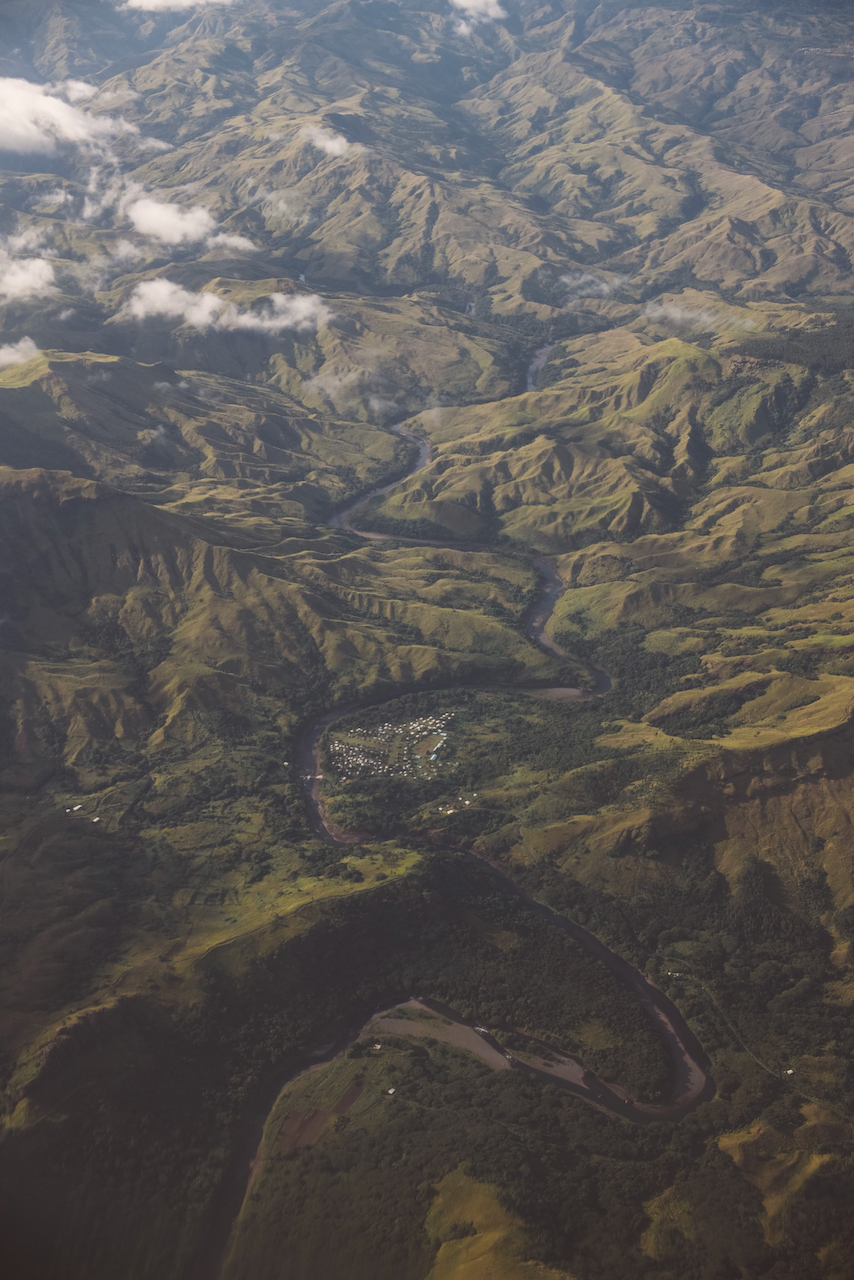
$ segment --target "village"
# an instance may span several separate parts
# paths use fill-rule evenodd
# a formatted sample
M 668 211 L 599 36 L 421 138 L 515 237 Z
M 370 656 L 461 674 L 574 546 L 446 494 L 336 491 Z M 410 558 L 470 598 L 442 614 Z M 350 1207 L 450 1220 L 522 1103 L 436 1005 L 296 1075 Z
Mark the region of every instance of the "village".
M 423 777 L 435 773 L 441 763 L 440 754 L 447 741 L 449 724 L 453 717 L 453 712 L 438 716 L 429 716 L 402 723 L 387 722 L 375 727 L 356 727 L 332 739 L 328 748 L 330 764 L 342 782 L 370 777 L 391 776 L 405 778 Z

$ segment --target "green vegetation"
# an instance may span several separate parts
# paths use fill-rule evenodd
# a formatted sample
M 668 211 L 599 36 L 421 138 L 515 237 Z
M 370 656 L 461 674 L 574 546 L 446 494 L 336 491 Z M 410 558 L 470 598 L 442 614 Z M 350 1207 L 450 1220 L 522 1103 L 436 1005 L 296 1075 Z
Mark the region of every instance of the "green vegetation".
M 325 793 L 333 819 L 346 829 L 411 835 L 460 843 L 497 832 L 507 835 L 508 823 L 518 834 L 518 824 L 539 825 L 547 813 L 552 819 L 577 812 L 582 796 L 597 808 L 618 798 L 626 786 L 649 777 L 658 762 L 632 744 L 624 750 L 598 742 L 608 721 L 609 705 L 553 703 L 542 696 L 457 690 L 452 693 L 420 694 L 350 717 L 368 734 L 370 722 L 391 716 L 411 724 L 405 717 L 454 715 L 436 764 L 422 765 L 413 776 L 393 770 L 351 779 L 326 778 Z
M 121 1000 L 97 1019 L 83 1018 L 49 1048 L 40 1077 L 25 1088 L 25 1106 L 48 1114 L 56 1104 L 57 1074 L 63 1058 L 73 1058 L 79 1103 L 58 1137 L 44 1124 L 10 1131 L 0 1153 L 6 1171 L 16 1167 L 15 1228 L 9 1238 L 11 1255 L 23 1257 L 31 1222 L 47 1201 L 59 1221 L 89 1220 L 101 1181 L 117 1235 L 104 1242 L 104 1275 L 116 1264 L 116 1249 L 132 1250 L 137 1266 L 151 1245 L 146 1231 L 137 1235 L 128 1214 L 133 1193 L 155 1196 L 163 1222 L 157 1253 L 165 1275 L 179 1274 L 185 1250 L 189 1247 L 245 1103 L 274 1068 L 280 1070 L 335 1030 L 353 1005 L 370 1008 L 389 991 L 402 993 L 419 984 L 480 1017 L 508 1016 L 495 991 L 507 989 L 515 1016 L 558 1038 L 596 1018 L 611 1024 L 611 1048 L 588 1051 L 593 1064 L 623 1074 L 635 1089 L 666 1088 L 666 1068 L 656 1034 L 633 998 L 554 927 L 546 927 L 520 900 L 501 891 L 488 872 L 440 859 L 426 876 L 322 911 L 308 908 L 312 929 L 286 942 L 288 925 L 269 928 L 243 962 L 239 945 L 214 951 L 195 965 L 195 976 L 207 998 L 202 1005 L 152 1009 L 144 998 Z M 63 1233 L 44 1241 L 40 1266 L 47 1270 L 61 1257 L 85 1257 L 91 1241 Z M 512 954 L 494 943 L 479 920 L 519 934 Z M 40 1184 L 46 1142 L 54 1152 L 52 1179 Z M 68 1177 L 85 1143 L 87 1176 Z M 204 1135 L 214 1128 L 220 1136 L 215 1148 L 206 1148 Z M 171 1075 L 168 1090 L 157 1105 L 163 1070 Z M 157 1189 L 166 1185 L 172 1193 L 163 1203 Z
M 0 111 L 38 133 L 9 80 L 38 81 L 72 131 L 0 157 L 0 1235 L 16 1280 L 236 1280 L 240 1277 L 556 1280 L 846 1280 L 851 1258 L 854 871 L 850 854 L 854 644 L 851 128 L 850 35 L 838 6 L 571 0 L 552 9 L 523 1 L 500 20 L 376 0 L 164 9 L 0 3 Z M 485 1023 L 521 1058 L 535 1038 L 566 1049 L 638 1098 L 662 1099 L 672 1085 L 661 1043 L 637 999 L 486 867 L 483 858 L 586 927 L 665 988 L 710 1056 L 716 1094 L 677 1124 L 633 1125 L 405 1024 L 334 1054 L 342 1031 L 417 990 Z M 299 743 L 318 715 L 347 707 L 320 744 L 323 803 L 353 843 L 323 842 L 309 825 Z M 532 643 L 524 622 L 538 603 L 534 566 L 516 552 L 546 554 L 566 587 L 547 626 L 567 661 Z M 228 1249 L 223 1233 L 264 1120 L 262 1159 Z M 608 692 L 582 701 L 555 691 L 584 682 L 574 658 L 608 672 Z M 328 523 L 341 505 L 386 485 L 352 519 L 373 541 Z M 399 421 L 431 443 L 430 464 L 410 474 L 414 447 L 387 428 Z M 331 1061 L 280 1086 L 321 1045 Z

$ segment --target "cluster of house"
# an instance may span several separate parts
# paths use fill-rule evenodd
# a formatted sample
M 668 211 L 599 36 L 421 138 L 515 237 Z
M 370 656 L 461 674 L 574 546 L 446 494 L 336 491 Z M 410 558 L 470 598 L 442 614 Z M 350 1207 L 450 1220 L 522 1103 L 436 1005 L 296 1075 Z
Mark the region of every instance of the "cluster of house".
M 344 740 L 336 739 L 330 746 L 330 755 L 333 766 L 342 779 L 371 776 L 388 772 L 387 757 L 364 746 L 352 744 Z
M 446 806 L 440 806 L 437 810 L 438 813 L 444 813 L 449 815 L 455 813 L 457 809 Z M 462 794 L 459 798 L 459 804 L 463 807 L 470 807 L 472 803 L 472 800 L 465 800 Z M 476 798 L 478 793 L 474 792 L 472 794 L 473 798 Z
M 387 722 L 376 728 L 357 727 L 349 731 L 347 736 L 334 739 L 329 748 L 332 765 L 342 780 L 378 776 L 415 777 L 423 768 L 425 762 L 436 763 L 448 736 L 447 726 L 452 718 L 453 712 L 438 716 L 430 716 L 403 723 Z M 438 739 L 428 757 L 415 754 L 416 745 L 430 738 Z
M 841 46 L 823 47 L 804 47 L 799 50 L 802 52 L 833 57 L 850 57 L 854 56 L 854 45 L 839 45 Z
M 66 807 L 65 812 L 68 813 L 76 813 L 83 808 L 82 804 L 78 804 L 71 807 Z M 100 817 L 95 817 L 90 820 L 94 823 L 98 823 L 101 821 Z

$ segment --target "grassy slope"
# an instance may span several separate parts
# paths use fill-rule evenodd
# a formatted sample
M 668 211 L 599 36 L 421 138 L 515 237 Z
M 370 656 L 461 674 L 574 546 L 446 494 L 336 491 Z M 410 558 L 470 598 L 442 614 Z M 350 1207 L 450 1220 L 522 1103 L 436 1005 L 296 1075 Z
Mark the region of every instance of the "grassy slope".
M 567 1262 L 576 1275 L 655 1266 L 661 1279 L 708 1266 L 783 1267 L 792 1247 L 798 1275 L 841 1274 L 846 1225 L 833 1215 L 849 1173 L 849 375 L 845 316 L 832 309 L 850 290 L 850 84 L 836 60 L 804 51 L 847 41 L 834 15 L 607 7 L 586 15 L 520 11 L 519 25 L 477 27 L 470 39 L 429 13 L 341 5 L 302 13 L 116 14 L 83 4 L 4 12 L 10 74 L 97 75 L 144 131 L 173 145 L 146 152 L 129 134 L 115 144 L 136 179 L 179 201 L 207 205 L 227 230 L 251 236 L 255 256 L 202 247 L 170 255 L 112 210 L 99 223 L 66 217 L 80 213 L 89 164 L 45 162 L 45 174 L 17 165 L 1 176 L 4 227 L 37 232 L 54 258 L 58 292 L 2 308 L 4 341 L 31 334 L 50 357 L 2 371 L 4 1025 L 10 1146 L 25 1198 L 60 1151 L 43 1215 L 26 1219 L 31 1245 L 47 1225 L 61 1256 L 79 1217 L 81 1252 L 65 1253 L 89 1275 L 114 1273 L 123 1238 L 134 1276 L 180 1267 L 192 1248 L 249 1082 L 303 1038 L 334 1024 L 344 1005 L 296 1030 L 299 992 L 260 1067 L 248 1048 L 218 1074 L 216 1044 L 261 1041 L 259 958 L 415 873 L 421 862 L 401 836 L 418 829 L 426 840 L 473 840 L 645 966 L 676 998 L 715 1059 L 716 1102 L 658 1164 L 651 1149 L 609 1165 L 613 1140 L 597 1117 L 567 1119 L 562 1149 L 608 1169 L 582 1227 L 555 1217 L 552 1193 L 522 1196 L 510 1164 L 551 1159 L 547 1142 L 514 1152 L 498 1178 L 504 1200 L 534 1224 L 536 1255 Z M 555 671 L 520 635 L 518 620 L 531 577 L 501 557 L 390 547 L 370 551 L 322 529 L 331 506 L 403 462 L 396 441 L 373 425 L 405 415 L 432 438 L 433 466 L 397 490 L 371 518 L 451 530 L 456 538 L 502 536 L 557 555 L 568 586 L 554 630 L 618 677 L 601 709 L 540 705 L 529 698 L 466 702 L 454 738 L 454 769 L 426 790 L 349 785 L 332 796 L 340 817 L 364 819 L 389 839 L 338 860 L 307 835 L 292 759 L 293 734 L 301 716 L 361 692 L 456 676 L 532 678 Z M 197 330 L 162 319 L 130 326 L 117 312 L 136 284 L 158 276 L 257 309 L 271 294 L 320 292 L 333 315 L 317 332 L 273 336 Z M 117 1148 L 165 1153 L 170 1188 L 191 1188 L 192 1213 L 154 1189 L 147 1261 L 131 1194 L 100 1207 Z M 138 1058 L 142 1081 L 156 1135 L 137 1132 L 128 1100 L 114 1093 L 97 1125 L 86 1092 Z M 206 965 L 246 983 L 207 1042 L 191 1020 L 210 1018 L 213 996 Z M 518 395 L 527 356 L 550 335 L 557 342 L 534 393 Z M 305 141 L 306 124 L 344 131 L 345 155 L 326 155 Z M 614 1195 L 637 1210 L 613 1247 L 602 1236 Z M 180 1061 L 192 1062 L 167 1106 L 145 1091 Z M 81 1136 L 96 1127 L 80 1196 L 66 1200 Z M 579 1033 L 591 1052 L 626 1052 L 590 1018 Z M 744 1206 L 728 1259 L 720 1253 L 729 1195 Z M 462 787 L 478 792 L 478 818 L 449 815 Z M 168 1144 L 179 1111 L 193 1130 L 182 1157 Z M 485 1100 L 482 1137 L 511 1099 Z M 359 1224 L 360 1207 L 327 1247 L 340 1250 Z M 134 39 L 139 66 L 110 65 Z M 778 1083 L 792 1061 L 800 1094 Z M 136 257 L 108 258 L 129 235 Z M 222 1112 L 196 1098 L 199 1078 Z

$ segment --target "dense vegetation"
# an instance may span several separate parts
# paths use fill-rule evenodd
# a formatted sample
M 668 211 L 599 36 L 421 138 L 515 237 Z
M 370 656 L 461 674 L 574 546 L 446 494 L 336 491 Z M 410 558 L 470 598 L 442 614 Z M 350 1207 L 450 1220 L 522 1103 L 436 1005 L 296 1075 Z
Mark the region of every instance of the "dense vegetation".
M 40 1125 L 35 1145 L 24 1135 L 10 1134 L 0 1153 L 10 1197 L 8 1247 L 22 1278 L 62 1266 L 83 1266 L 96 1240 L 73 1226 L 82 1221 L 98 1232 L 99 1274 L 114 1275 L 120 1256 L 130 1253 L 133 1266 L 158 1266 L 164 1276 L 180 1275 L 243 1110 L 273 1071 L 280 1073 L 318 1042 L 336 1033 L 346 1017 L 422 987 L 473 1017 L 528 1026 L 564 1045 L 591 1019 L 609 1031 L 610 1048 L 583 1047 L 591 1065 L 643 1094 L 667 1089 L 667 1064 L 654 1030 L 632 997 L 558 930 L 546 927 L 520 900 L 498 889 L 490 873 L 441 859 L 421 877 L 322 913 L 309 933 L 271 951 L 237 976 L 213 954 L 199 974 L 206 1001 L 190 1011 L 159 1012 L 140 999 L 122 1001 L 98 1022 L 84 1021 L 52 1056 L 53 1071 L 74 1050 L 85 1079 L 75 1116 L 57 1135 Z M 160 1221 L 154 1255 L 148 1230 L 134 1220 L 133 1203 L 141 1194 L 152 1200 Z M 63 1225 L 31 1255 L 34 1225 L 49 1203 L 52 1218 Z M 515 945 L 506 951 L 490 940 L 489 930 L 513 930 Z M 37 1094 L 43 1107 L 51 1097 L 51 1072 L 45 1072 Z M 52 1174 L 45 1180 L 43 1167 L 49 1149 Z M 213 1149 L 206 1138 L 213 1130 L 219 1137 Z
M 845 1280 L 851 1269 L 854 869 L 850 854 L 854 650 L 851 128 L 850 25 L 844 5 L 620 0 L 419 7 L 417 0 L 232 0 L 148 9 L 111 0 L 0 2 L 0 805 L 0 1237 L 15 1280 L 229 1280 L 271 1276 L 524 1280 L 533 1261 L 549 1280 Z M 715 1095 L 676 1124 L 630 1125 L 517 1070 L 492 1071 L 465 1049 L 396 1024 L 382 1051 L 345 1043 L 381 1003 L 421 992 L 489 1025 L 515 1054 L 537 1039 L 563 1048 L 640 1099 L 668 1096 L 671 1068 L 650 1020 L 627 990 L 486 866 L 492 860 L 535 897 L 576 919 L 666 989 L 711 1058 Z M 322 800 L 353 842 L 333 845 L 311 830 L 300 744 L 318 715 L 350 706 L 322 741 Z M 533 643 L 527 629 L 539 599 L 531 553 L 544 554 L 566 588 L 546 629 L 573 660 Z M 392 535 L 373 542 L 328 522 L 340 505 L 381 486 L 353 527 Z M 608 671 L 610 689 L 585 701 L 544 692 L 596 684 L 583 663 Z M 387 427 L 399 422 L 431 444 L 430 463 L 409 475 L 413 446 Z M 447 715 L 447 732 L 407 737 L 401 725 Z M 312 1107 L 328 1121 L 282 1150 Z M 255 1150 L 263 1158 L 229 1246 Z

